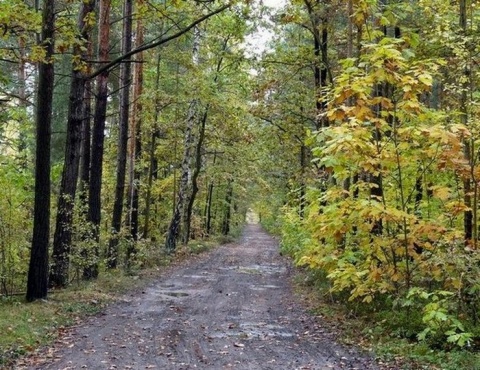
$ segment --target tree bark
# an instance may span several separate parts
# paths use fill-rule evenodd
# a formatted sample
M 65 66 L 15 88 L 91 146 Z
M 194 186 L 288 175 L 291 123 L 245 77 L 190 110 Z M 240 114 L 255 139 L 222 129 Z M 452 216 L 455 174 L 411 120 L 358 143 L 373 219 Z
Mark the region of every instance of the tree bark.
M 52 256 L 53 262 L 50 274 L 50 285 L 64 288 L 68 283 L 69 257 L 72 238 L 72 229 L 74 205 L 78 179 L 82 124 L 84 120 L 85 110 L 85 102 L 84 98 L 86 77 L 84 69 L 79 66 L 74 66 L 71 79 L 69 111 L 67 127 L 67 137 L 65 151 L 65 159 L 59 196 Z M 95 0 L 82 1 L 78 22 L 78 28 L 82 40 L 89 43 L 89 36 L 91 28 L 85 21 L 88 15 L 95 10 Z M 74 48 L 74 55 L 85 61 L 85 50 L 79 45 Z
M 149 166 L 147 184 L 147 191 L 145 201 L 145 220 L 143 234 L 144 238 L 147 238 L 149 236 L 150 228 L 150 218 L 152 197 L 151 195 L 154 176 L 157 170 L 155 154 L 156 145 L 156 141 L 158 134 L 158 129 L 159 109 L 160 102 L 157 94 L 155 101 L 155 111 L 154 126 L 151 135 L 151 140 L 149 146 Z M 159 53 L 157 62 L 156 77 L 155 87 L 155 91 L 158 91 L 160 86 L 160 68 L 161 58 Z
M 208 237 L 211 233 L 212 207 L 212 201 L 214 188 L 214 184 L 213 181 L 209 184 L 208 189 L 207 196 L 206 213 L 205 232 Z
M 28 104 L 26 88 L 27 83 L 26 58 L 26 52 L 25 41 L 21 37 L 18 42 L 19 42 L 19 48 L 20 60 L 18 64 L 17 75 L 18 73 L 18 91 L 17 93 L 19 101 L 19 105 L 22 109 L 22 114 L 27 114 L 27 108 Z M 18 134 L 18 146 L 17 144 L 19 164 L 22 169 L 27 169 L 28 160 L 27 139 L 24 130 L 20 130 Z
M 180 183 L 175 209 L 167 234 L 165 245 L 167 252 L 170 253 L 175 252 L 177 240 L 180 234 L 180 228 L 183 220 L 185 220 L 186 206 L 189 202 L 189 189 L 191 185 L 191 164 L 193 159 L 192 152 L 194 141 L 195 141 L 193 131 L 197 113 L 197 107 L 198 103 L 197 99 L 193 99 L 190 103 L 187 116 L 184 138 L 184 151 L 182 161 Z M 200 38 L 199 29 L 195 26 L 194 33 L 194 37 L 192 55 L 192 60 L 194 65 L 198 65 Z
M 92 97 L 91 90 L 91 81 L 87 79 L 85 83 L 85 109 L 84 120 L 82 130 L 82 139 L 80 155 L 80 173 L 79 194 L 82 220 L 85 224 L 81 231 L 81 239 L 85 242 L 82 246 L 81 254 L 83 259 L 84 267 L 83 272 L 83 276 L 86 280 L 94 277 L 90 269 L 90 265 L 95 265 L 98 258 L 98 253 L 90 247 L 91 235 L 90 224 L 88 221 L 88 192 L 90 180 L 91 150 L 91 101 Z M 92 60 L 93 52 L 93 47 L 91 42 L 88 48 L 88 58 Z
M 100 230 L 101 214 L 101 185 L 103 170 L 104 143 L 108 92 L 108 85 L 109 71 L 107 70 L 96 77 L 95 107 L 93 119 L 92 138 L 92 145 L 90 171 L 90 179 L 88 193 L 88 212 L 87 219 L 92 229 L 92 238 L 95 242 L 95 255 L 99 255 Z M 98 57 L 99 62 L 106 62 L 109 58 L 110 15 L 111 0 L 100 0 L 99 8 Z M 86 279 L 96 278 L 98 275 L 98 263 L 94 263 L 85 267 L 83 274 Z
M 369 173 L 369 180 L 371 184 L 370 191 L 370 199 L 376 202 L 382 202 L 384 193 L 383 192 L 383 177 L 382 177 L 380 165 L 376 165 L 377 174 Z M 379 128 L 373 128 L 372 136 L 372 140 L 377 149 L 377 153 L 380 153 L 382 144 L 382 133 Z M 388 85 L 387 83 L 381 83 L 376 86 L 375 91 L 376 95 L 388 98 L 390 97 Z M 382 234 L 384 226 L 382 219 L 373 220 L 371 235 L 375 235 L 378 236 Z M 377 116 L 380 116 L 382 108 L 380 104 L 375 107 Z M 386 6 L 388 0 L 380 0 L 380 5 L 382 9 Z M 383 36 L 386 37 L 388 33 L 387 28 L 383 27 Z
M 226 203 L 224 217 L 222 225 L 222 234 L 226 236 L 227 235 L 229 234 L 230 230 L 231 211 L 231 207 L 233 196 L 233 180 L 229 180 L 227 187 L 226 195 L 225 200 L 225 205 Z
M 195 166 L 192 177 L 192 187 L 191 192 L 187 206 L 185 221 L 185 230 L 182 243 L 187 244 L 190 238 L 191 220 L 193 209 L 194 202 L 199 189 L 198 184 L 198 177 L 200 173 L 202 166 L 202 153 L 203 144 L 205 136 L 205 132 L 206 124 L 208 116 L 208 111 L 209 107 L 207 106 L 204 112 L 199 129 L 199 134 L 195 152 Z
M 48 249 L 50 225 L 50 153 L 52 108 L 54 81 L 54 66 L 52 58 L 54 50 L 55 17 L 54 0 L 45 0 L 43 4 L 41 42 L 45 49 L 45 60 L 39 64 L 38 83 L 38 91 L 36 109 L 36 145 L 35 188 L 33 231 L 28 274 L 26 300 L 30 301 L 47 298 L 48 288 Z
M 313 36 L 314 54 L 315 58 L 313 67 L 314 71 L 315 101 L 316 111 L 315 124 L 317 130 L 328 125 L 328 120 L 324 119 L 322 113 L 325 111 L 327 103 L 323 95 L 328 82 L 328 30 L 327 25 L 328 23 L 326 15 L 321 16 L 319 7 L 320 3 L 318 0 L 304 0 L 305 5 L 310 18 L 310 30 Z
M 136 245 L 139 235 L 139 227 L 138 223 L 139 215 L 139 195 L 140 175 L 139 162 L 141 158 L 142 148 L 141 149 L 142 117 L 142 113 L 143 107 L 141 101 L 141 97 L 143 90 L 143 52 L 139 52 L 136 56 L 137 63 L 134 72 L 133 105 L 131 123 L 131 155 L 130 166 L 128 223 L 130 235 L 130 243 L 128 244 L 126 260 L 127 262 L 127 267 L 130 266 L 133 257 L 136 252 Z M 136 34 L 136 43 L 137 47 L 141 46 L 144 42 L 144 27 L 141 18 L 137 19 Z M 139 0 L 137 5 L 141 6 L 144 0 Z
M 470 244 L 475 235 L 474 243 L 476 243 L 476 231 L 474 225 L 476 222 L 472 208 L 472 182 L 470 177 L 465 177 L 463 181 L 464 193 L 464 205 L 468 208 L 464 213 L 464 238 L 466 244 Z M 468 125 L 468 94 L 467 92 L 469 87 L 470 73 L 467 62 L 463 72 L 466 82 L 461 83 L 460 110 L 460 120 L 463 125 Z M 467 30 L 467 4 L 466 0 L 459 0 L 459 25 L 464 36 L 466 36 Z M 471 139 L 467 138 L 464 141 L 464 155 L 469 164 L 470 168 L 473 168 L 472 157 L 474 143 Z
M 171 221 L 169 227 L 165 244 L 166 249 L 168 253 L 172 253 L 176 250 L 176 245 L 180 232 L 180 228 L 185 211 L 185 205 L 188 201 L 188 191 L 191 180 L 191 170 L 190 166 L 192 159 L 192 148 L 194 140 L 193 133 L 194 116 L 195 116 L 197 102 L 194 99 L 190 104 L 184 139 L 184 152 L 182 162 L 181 171 L 180 184 L 176 200 L 175 210 Z
M 205 226 L 206 235 L 209 236 L 211 232 L 212 209 L 212 204 L 214 187 L 214 183 L 213 178 L 211 183 L 210 183 L 208 187 L 207 198 L 205 216 L 206 217 Z M 213 160 L 213 167 L 215 166 L 216 162 L 217 153 L 215 150 Z
M 307 164 L 307 152 L 308 148 L 302 143 L 300 146 L 300 183 L 299 206 L 299 216 L 302 220 L 305 216 L 306 190 L 306 185 L 305 181 Z
M 128 135 L 128 127 L 130 94 L 131 70 L 131 63 L 128 62 L 121 65 L 120 76 L 120 84 L 121 88 L 120 95 L 120 107 L 119 130 L 118 142 L 117 165 L 117 172 L 115 194 L 114 206 L 111 226 L 112 234 L 110 238 L 107 254 L 107 266 L 112 269 L 117 267 L 118 253 L 119 234 L 121 226 L 125 188 Z M 133 0 L 125 0 L 124 5 L 124 13 L 122 53 L 127 54 L 132 50 L 132 22 Z

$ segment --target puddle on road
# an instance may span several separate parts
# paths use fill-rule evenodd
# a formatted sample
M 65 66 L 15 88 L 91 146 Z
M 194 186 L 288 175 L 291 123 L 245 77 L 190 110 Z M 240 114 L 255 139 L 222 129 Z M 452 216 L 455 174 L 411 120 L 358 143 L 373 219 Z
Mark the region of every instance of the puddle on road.
M 220 270 L 236 270 L 241 273 L 250 274 L 272 274 L 283 273 L 287 270 L 284 266 L 272 264 L 267 265 L 263 265 L 253 264 L 255 265 L 243 266 L 236 266 L 220 267 Z
M 222 339 L 232 337 L 244 339 L 257 339 L 286 338 L 290 338 L 294 336 L 294 334 L 287 331 L 283 326 L 276 324 L 270 324 L 262 322 L 258 323 L 249 322 L 245 323 L 241 323 L 237 326 L 229 324 L 227 329 L 218 332 L 210 333 L 209 338 Z
M 285 267 L 279 265 L 275 265 L 271 264 L 272 265 L 259 265 L 241 266 L 238 268 L 239 272 L 243 273 L 252 274 L 265 274 L 269 275 L 285 273 L 286 269 Z
M 249 287 L 251 290 L 260 291 L 264 291 L 270 289 L 276 289 L 280 288 L 280 286 L 272 285 L 253 285 Z
M 189 294 L 184 292 L 162 292 L 160 293 L 171 297 L 184 297 L 189 296 Z
M 202 274 L 201 275 L 195 274 L 190 275 L 188 274 L 182 275 L 183 278 L 198 280 L 200 279 L 204 279 L 207 281 L 215 281 L 216 279 L 215 275 L 211 273 L 207 272 L 202 272 Z
M 156 287 L 151 290 L 152 295 L 152 299 L 155 300 L 159 298 L 165 300 L 172 300 L 172 298 L 181 298 L 189 296 L 192 293 L 185 289 L 181 289 L 184 287 L 174 284 L 163 284 Z

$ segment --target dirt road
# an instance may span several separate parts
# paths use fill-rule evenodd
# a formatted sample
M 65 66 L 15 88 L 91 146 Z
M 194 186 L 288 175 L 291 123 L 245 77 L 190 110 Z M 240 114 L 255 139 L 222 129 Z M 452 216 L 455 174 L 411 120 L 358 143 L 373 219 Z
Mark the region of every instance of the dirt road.
M 294 298 L 290 284 L 290 270 L 288 261 L 279 255 L 276 242 L 256 225 L 248 225 L 239 243 L 222 246 L 202 256 L 197 261 L 178 268 L 143 291 L 130 296 L 126 302 L 113 305 L 102 315 L 91 319 L 73 332 L 69 344 L 55 350 L 56 358 L 54 362 L 30 368 L 57 369 L 257 369 L 376 369 L 374 362 L 351 349 L 336 344 L 332 335 L 304 311 Z

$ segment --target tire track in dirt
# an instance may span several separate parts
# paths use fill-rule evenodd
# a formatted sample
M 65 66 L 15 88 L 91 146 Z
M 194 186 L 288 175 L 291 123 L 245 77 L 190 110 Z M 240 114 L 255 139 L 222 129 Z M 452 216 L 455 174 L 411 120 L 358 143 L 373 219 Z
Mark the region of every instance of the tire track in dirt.
M 278 244 L 257 225 L 248 225 L 240 242 L 219 247 L 203 256 L 199 260 L 173 270 L 170 275 L 164 276 L 142 292 L 131 295 L 126 301 L 107 308 L 103 315 L 92 318 L 74 330 L 68 345 L 49 350 L 54 356 L 53 362 L 27 367 L 31 369 L 246 369 L 252 370 L 283 369 L 377 369 L 374 361 L 351 348 L 343 347 L 335 343 L 332 334 L 318 325 L 295 300 L 290 283 L 290 263 L 278 254 Z

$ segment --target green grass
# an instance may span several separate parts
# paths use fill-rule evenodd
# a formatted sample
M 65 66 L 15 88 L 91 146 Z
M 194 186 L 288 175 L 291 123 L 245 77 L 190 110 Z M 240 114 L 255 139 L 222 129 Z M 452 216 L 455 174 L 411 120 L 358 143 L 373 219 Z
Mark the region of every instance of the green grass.
M 109 303 L 113 301 L 125 292 L 148 283 L 152 277 L 158 275 L 158 269 L 140 270 L 137 275 L 126 274 L 120 270 L 112 272 L 104 272 L 97 281 L 75 283 L 69 288 L 49 293 L 48 300 L 42 300 L 31 303 L 26 303 L 24 297 L 16 297 L 0 298 L 0 368 L 9 366 L 17 358 L 30 352 L 39 347 L 50 343 L 70 325 L 79 322 L 82 318 L 99 313 Z
M 9 298 L 0 300 L 0 342 L 0 367 L 7 366 L 16 358 L 27 353 L 40 346 L 48 343 L 55 339 L 65 326 L 71 325 L 82 317 L 99 312 L 108 301 L 107 296 L 91 291 L 81 294 L 77 291 L 67 290 L 61 293 L 52 294 L 50 300 L 26 303 L 23 298 Z
M 31 303 L 26 303 L 24 298 L 19 296 L 15 297 L 0 298 L 0 368 L 8 366 L 17 358 L 41 346 L 52 342 L 68 326 L 78 322 L 86 316 L 97 314 L 108 304 L 127 291 L 145 284 L 154 276 L 159 274 L 157 269 L 143 270 L 137 275 L 133 276 L 120 271 L 104 272 L 97 281 L 75 283 L 69 288 L 49 293 L 48 300 L 42 300 Z

